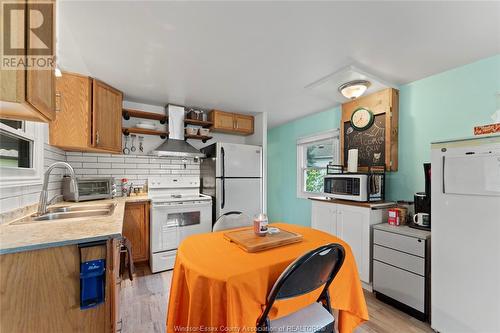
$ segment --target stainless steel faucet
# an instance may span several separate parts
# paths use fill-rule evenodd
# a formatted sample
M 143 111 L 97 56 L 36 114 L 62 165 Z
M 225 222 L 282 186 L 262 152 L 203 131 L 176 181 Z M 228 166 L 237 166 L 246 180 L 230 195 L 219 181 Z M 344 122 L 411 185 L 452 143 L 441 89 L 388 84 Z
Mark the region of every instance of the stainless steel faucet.
M 69 170 L 69 175 L 71 178 L 71 185 L 74 190 L 74 198 L 77 203 L 79 200 L 79 196 L 78 187 L 74 170 L 71 165 L 65 162 L 55 162 L 48 167 L 44 175 L 44 180 L 42 190 L 40 194 L 39 202 L 38 207 L 38 215 L 44 215 L 47 211 L 48 190 L 48 186 L 50 174 L 53 169 L 57 167 L 64 167 Z

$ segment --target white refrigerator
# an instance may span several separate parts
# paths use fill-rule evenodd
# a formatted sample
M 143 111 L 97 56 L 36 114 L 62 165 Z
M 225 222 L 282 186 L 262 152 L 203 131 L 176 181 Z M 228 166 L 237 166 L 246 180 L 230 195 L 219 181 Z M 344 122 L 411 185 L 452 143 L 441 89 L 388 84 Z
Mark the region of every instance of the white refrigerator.
M 432 148 L 431 214 L 432 218 L 431 259 L 431 327 L 440 333 L 477 332 L 500 332 L 500 136 L 488 137 L 433 143 Z
M 212 196 L 213 200 L 213 224 L 219 216 L 228 212 L 236 211 L 243 212 L 251 218 L 255 215 L 261 213 L 263 205 L 262 161 L 262 147 L 251 145 L 227 143 L 222 143 L 218 142 L 200 150 L 207 155 L 202 159 L 200 168 L 201 176 L 201 193 Z

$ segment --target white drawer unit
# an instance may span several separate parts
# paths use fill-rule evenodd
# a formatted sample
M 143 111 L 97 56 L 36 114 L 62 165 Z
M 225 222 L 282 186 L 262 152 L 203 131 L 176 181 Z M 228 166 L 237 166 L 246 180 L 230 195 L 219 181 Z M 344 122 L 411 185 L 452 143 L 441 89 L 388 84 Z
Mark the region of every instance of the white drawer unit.
M 429 320 L 430 298 L 430 232 L 410 228 L 406 226 L 392 226 L 385 223 L 373 226 L 373 289 L 377 298 L 402 310 L 421 320 Z
M 425 257 L 425 243 L 422 239 L 418 238 L 410 237 L 392 232 L 382 231 L 376 228 L 377 232 L 374 232 L 374 244 L 381 245 L 392 249 L 410 254 L 421 257 Z
M 385 247 L 374 244 L 373 249 L 373 259 L 381 261 L 393 266 L 403 269 L 418 275 L 425 276 L 425 259 L 420 257 L 419 257 L 395 250 Z

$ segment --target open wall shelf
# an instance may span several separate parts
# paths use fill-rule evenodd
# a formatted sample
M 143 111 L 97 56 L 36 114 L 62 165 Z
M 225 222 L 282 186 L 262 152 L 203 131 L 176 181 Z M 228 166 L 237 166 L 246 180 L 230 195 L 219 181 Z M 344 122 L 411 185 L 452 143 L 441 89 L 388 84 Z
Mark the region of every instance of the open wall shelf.
M 160 121 L 161 124 L 165 124 L 168 120 L 167 116 L 163 114 L 154 113 L 142 111 L 130 109 L 122 109 L 122 115 L 125 120 L 129 120 L 131 117 L 147 119 Z
M 191 135 L 185 134 L 185 139 L 191 139 L 200 140 L 204 143 L 212 138 L 211 136 L 195 135 Z
M 122 133 L 126 136 L 133 134 L 153 135 L 157 135 L 161 137 L 163 139 L 167 138 L 169 133 L 164 131 L 151 130 L 147 129 L 135 128 L 124 128 L 126 127 L 122 128 Z
M 185 125 L 196 125 L 205 128 L 211 127 L 213 124 L 213 122 L 200 120 L 184 118 L 186 119 L 184 121 Z

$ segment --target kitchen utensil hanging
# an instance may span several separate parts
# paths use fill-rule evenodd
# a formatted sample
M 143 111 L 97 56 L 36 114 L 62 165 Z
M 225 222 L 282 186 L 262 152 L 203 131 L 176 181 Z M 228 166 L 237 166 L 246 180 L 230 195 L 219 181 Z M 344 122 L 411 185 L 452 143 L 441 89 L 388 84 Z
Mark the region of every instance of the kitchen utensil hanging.
M 135 142 L 136 135 L 134 134 L 132 134 L 131 137 L 131 146 L 130 151 L 134 152 L 136 151 Z
M 144 137 L 142 136 L 140 136 L 138 137 L 139 141 L 139 148 L 140 152 L 143 152 L 144 150 L 143 143 Z
M 127 147 L 128 143 L 128 138 L 130 137 L 126 136 L 125 137 L 125 141 L 123 151 L 124 154 L 127 155 L 130 153 L 130 149 Z

